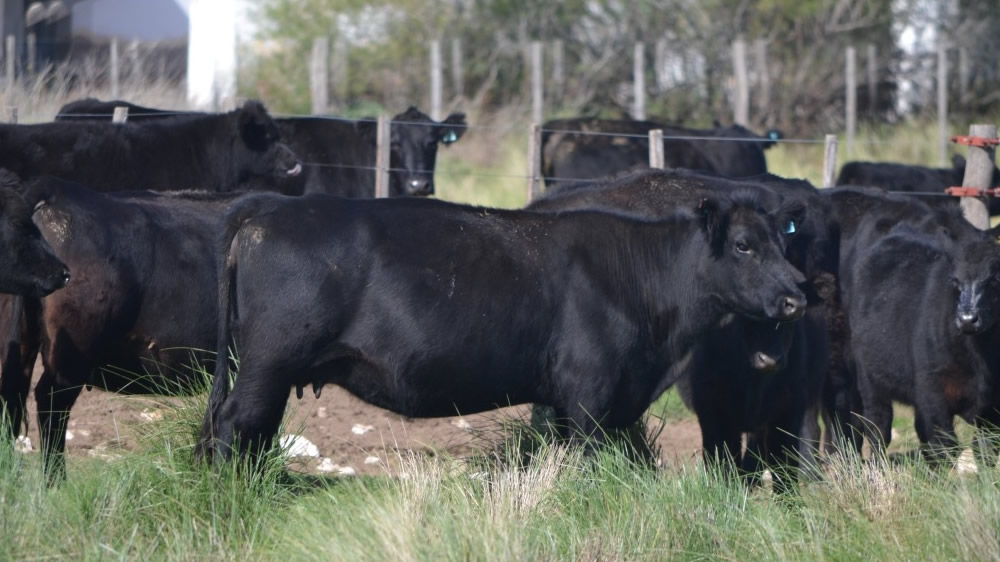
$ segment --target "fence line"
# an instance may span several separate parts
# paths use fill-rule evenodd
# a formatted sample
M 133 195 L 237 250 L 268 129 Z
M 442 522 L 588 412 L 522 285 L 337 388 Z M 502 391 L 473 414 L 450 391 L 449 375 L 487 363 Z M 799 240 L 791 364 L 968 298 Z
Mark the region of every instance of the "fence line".
M 786 144 L 824 144 L 825 140 L 821 138 L 783 138 L 779 139 L 759 138 L 702 136 L 696 135 L 665 135 L 663 140 L 711 141 Z M 320 119 L 356 123 L 378 123 L 378 118 L 353 118 L 328 115 L 296 114 L 270 113 L 272 117 L 286 119 Z M 541 132 L 579 135 L 584 136 L 598 136 L 644 139 L 648 139 L 648 133 L 624 133 L 542 128 Z M 933 142 L 934 140 L 919 141 L 879 140 L 872 139 L 860 140 L 855 139 L 855 145 L 882 145 L 913 146 Z M 449 127 L 468 130 L 512 131 L 519 127 L 496 125 L 449 125 Z M 197 112 L 179 110 L 160 112 L 130 112 L 129 117 L 156 116 L 190 116 Z M 390 120 L 391 125 L 436 126 L 441 124 L 424 121 Z M 66 114 L 60 113 L 55 117 L 98 117 L 110 119 L 110 114 L 78 113 Z

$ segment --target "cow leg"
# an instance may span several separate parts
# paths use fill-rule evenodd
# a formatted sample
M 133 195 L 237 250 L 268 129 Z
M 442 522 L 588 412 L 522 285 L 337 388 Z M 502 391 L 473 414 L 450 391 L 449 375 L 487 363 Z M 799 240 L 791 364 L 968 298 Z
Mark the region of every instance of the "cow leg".
M 763 480 L 763 472 L 765 467 L 766 447 L 766 430 L 764 431 L 755 431 L 748 434 L 747 439 L 746 449 L 742 457 L 741 470 L 745 483 L 752 488 L 760 486 Z
M 868 438 L 872 459 L 884 458 L 885 451 L 891 441 L 891 427 L 893 414 L 891 401 L 873 397 L 866 397 L 864 408 L 864 417 L 861 421 L 865 437 Z
M 1000 439 L 1000 410 L 990 407 L 984 414 L 976 419 L 976 435 L 972 445 L 978 467 L 982 470 L 995 467 L 998 459 L 998 439 Z
M 10 335 L 3 357 L 0 378 L 0 409 L 4 416 L 2 421 L 10 431 L 12 440 L 16 438 L 25 422 L 26 405 L 30 389 L 31 379 L 39 350 L 37 322 L 38 300 L 21 297 L 23 309 L 20 321 L 13 321 L 8 329 L 20 332 L 16 338 Z M 1 295 L 5 307 L 9 308 L 11 304 L 9 295 Z
M 699 416 L 699 423 L 702 431 L 703 457 L 706 469 L 720 469 L 720 472 L 729 477 L 737 477 L 739 467 L 743 459 L 742 452 L 741 434 L 738 430 L 731 427 L 719 420 L 704 416 Z
M 784 494 L 795 490 L 798 479 L 800 435 L 798 429 L 802 422 L 802 412 L 794 412 L 777 423 L 770 426 L 767 432 L 767 463 L 772 475 L 773 489 L 775 493 Z
M 71 408 L 81 392 L 82 384 L 70 384 L 46 364 L 35 391 L 41 447 L 45 471 L 51 483 L 65 478 L 65 460 L 64 456 L 67 424 Z
M 800 438 L 798 448 L 803 470 L 808 472 L 811 479 L 822 479 L 822 472 L 819 465 L 820 461 L 819 454 L 823 445 L 818 420 L 821 407 L 817 400 L 806 410 L 801 422 Z
M 915 409 L 915 423 L 919 439 L 924 446 L 923 454 L 926 460 L 933 466 L 937 467 L 945 464 L 953 458 L 956 452 L 957 440 L 954 430 L 952 416 L 948 414 L 944 404 L 934 403 L 918 405 Z
M 261 456 L 272 448 L 286 405 L 293 371 L 273 368 L 265 365 L 258 366 L 248 357 L 241 361 L 241 368 L 232 391 L 221 408 L 216 425 L 216 451 L 218 458 L 228 459 L 235 448 L 238 453 L 249 455 L 253 462 L 258 462 Z

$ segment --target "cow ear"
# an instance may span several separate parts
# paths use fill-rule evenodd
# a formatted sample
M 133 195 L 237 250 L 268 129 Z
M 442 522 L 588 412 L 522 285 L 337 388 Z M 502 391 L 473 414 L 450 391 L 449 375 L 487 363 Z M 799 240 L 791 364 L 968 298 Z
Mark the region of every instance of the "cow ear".
M 458 141 L 465 133 L 467 126 L 464 113 L 452 113 L 436 127 L 436 132 L 438 140 L 443 144 L 448 145 Z
M 766 149 L 771 147 L 775 145 L 777 141 L 781 140 L 783 138 L 783 134 L 780 131 L 773 129 L 767 131 L 766 136 L 769 142 L 762 143 L 762 148 Z
M 262 104 L 258 101 L 248 100 L 239 111 L 238 119 L 239 135 L 250 148 L 267 147 L 269 141 L 268 132 L 273 126 L 276 131 L 276 127 Z
M 786 236 L 792 236 L 798 233 L 806 216 L 806 207 L 801 201 L 792 201 L 782 207 L 776 215 L 779 221 L 778 225 L 781 233 Z
M 724 247 L 728 228 L 728 217 L 719 201 L 713 198 L 704 198 L 699 203 L 697 207 L 697 211 L 701 219 L 701 224 L 714 255 L 719 255 Z

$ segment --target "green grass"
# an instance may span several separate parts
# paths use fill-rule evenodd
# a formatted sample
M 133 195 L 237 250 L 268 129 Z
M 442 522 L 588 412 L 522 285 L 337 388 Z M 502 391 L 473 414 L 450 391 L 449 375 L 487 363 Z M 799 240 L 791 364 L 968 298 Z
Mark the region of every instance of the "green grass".
M 658 471 L 637 468 L 619 453 L 607 450 L 585 459 L 579 451 L 544 445 L 525 466 L 513 469 L 504 463 L 467 462 L 449 457 L 421 458 L 400 453 L 401 473 L 396 476 L 332 478 L 295 475 L 283 478 L 273 469 L 252 477 L 239 470 L 213 471 L 192 463 L 191 450 L 203 400 L 191 398 L 137 437 L 137 450 L 109 460 L 73 458 L 68 480 L 56 488 L 45 487 L 37 456 L 0 452 L 0 560 L 133 558 L 184 560 L 491 560 L 838 559 L 842 560 L 995 559 L 1000 551 L 1000 495 L 995 491 L 1000 474 L 995 467 L 972 477 L 933 471 L 911 461 L 884 467 L 850 458 L 833 463 L 824 481 L 806 484 L 798 496 L 778 498 L 765 489 L 752 491 L 697 466 L 680 466 Z

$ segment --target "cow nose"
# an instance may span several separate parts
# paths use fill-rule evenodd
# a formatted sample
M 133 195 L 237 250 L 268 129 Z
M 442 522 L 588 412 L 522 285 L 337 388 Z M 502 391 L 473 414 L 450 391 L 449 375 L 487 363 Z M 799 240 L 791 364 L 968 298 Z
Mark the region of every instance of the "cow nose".
M 979 327 L 980 319 L 978 312 L 974 311 L 963 311 L 958 314 L 958 328 L 963 332 L 970 332 L 974 331 Z
M 409 193 L 415 195 L 420 195 L 429 193 L 428 187 L 430 183 L 428 179 L 424 178 L 416 178 L 408 180 L 407 184 Z
M 805 299 L 797 296 L 786 296 L 782 298 L 779 309 L 781 318 L 783 320 L 797 320 L 805 313 Z
M 755 370 L 762 371 L 773 371 L 777 366 L 777 360 L 771 356 L 763 352 L 755 352 L 752 357 L 752 365 Z

